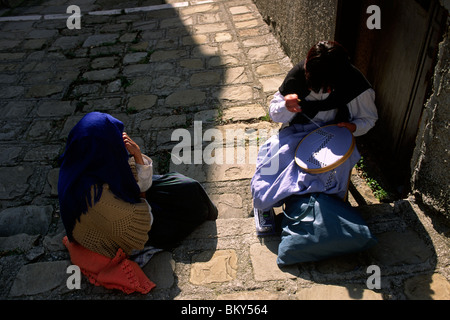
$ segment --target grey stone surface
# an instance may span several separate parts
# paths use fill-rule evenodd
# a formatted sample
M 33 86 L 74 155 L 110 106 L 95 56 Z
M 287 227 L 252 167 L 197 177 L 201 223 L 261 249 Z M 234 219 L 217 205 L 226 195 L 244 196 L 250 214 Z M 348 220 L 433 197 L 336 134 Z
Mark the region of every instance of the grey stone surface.
M 33 235 L 46 234 L 49 227 L 53 210 L 53 206 L 27 206 L 23 207 L 17 207 L 5 209 L 0 212 L 0 236 L 6 237 L 23 233 Z
M 49 97 L 56 94 L 61 93 L 64 89 L 65 88 L 61 85 L 54 85 L 56 84 L 49 85 L 43 84 L 45 85 L 36 85 L 30 88 L 27 92 L 26 97 L 29 98 L 38 98 Z
M 104 81 L 111 80 L 115 79 L 118 74 L 119 70 L 117 69 L 103 69 L 101 70 L 95 71 L 91 71 L 84 73 L 82 77 L 87 80 L 90 81 Z
M 0 199 L 13 199 L 18 196 L 21 196 L 25 193 L 29 186 L 28 180 L 31 176 L 33 172 L 32 168 L 28 167 L 21 166 L 7 167 L 0 167 Z
M 13 251 L 26 252 L 33 248 L 34 243 L 38 240 L 39 234 L 35 235 L 30 235 L 23 233 L 19 233 L 21 234 L 17 234 L 10 236 L 4 236 L 0 237 L 0 252 L 9 252 Z
M 37 110 L 38 115 L 44 117 L 54 116 L 55 117 L 59 117 L 72 114 L 75 110 L 75 106 L 69 101 L 46 101 L 41 104 Z
M 130 98 L 128 104 L 128 108 L 134 109 L 140 111 L 153 108 L 157 102 L 158 98 L 158 96 L 154 95 L 141 95 L 137 96 L 134 96 Z
M 142 61 L 147 57 L 148 53 L 146 52 L 138 52 L 136 53 L 131 53 L 126 55 L 123 60 L 123 64 L 133 64 L 138 63 Z
M 17 297 L 31 295 L 35 295 L 55 290 L 63 292 L 68 290 L 66 286 L 67 274 L 67 268 L 70 264 L 70 261 L 57 261 L 53 262 L 43 262 L 26 265 L 21 268 L 12 286 L 10 293 L 10 297 Z
M 206 95 L 203 91 L 197 90 L 182 90 L 172 93 L 166 100 L 166 104 L 169 106 L 177 107 L 182 106 L 186 106 L 202 104 L 205 100 L 206 99 Z
M 120 35 L 114 34 L 103 34 L 99 35 L 95 35 L 89 36 L 83 44 L 83 47 L 92 47 L 105 45 L 109 45 L 116 42 L 119 36 Z

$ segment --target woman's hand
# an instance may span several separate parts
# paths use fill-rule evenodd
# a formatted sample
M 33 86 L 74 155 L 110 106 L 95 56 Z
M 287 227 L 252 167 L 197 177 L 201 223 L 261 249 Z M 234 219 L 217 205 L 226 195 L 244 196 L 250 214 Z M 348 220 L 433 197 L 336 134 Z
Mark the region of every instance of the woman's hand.
M 144 165 L 144 163 L 141 151 L 140 152 L 140 147 L 128 136 L 126 132 L 123 132 L 123 135 L 122 135 L 125 146 L 128 152 L 134 157 L 136 164 L 139 164 Z
M 285 101 L 287 110 L 293 113 L 298 113 L 303 111 L 299 105 L 299 99 L 297 94 L 290 94 L 285 96 Z
M 357 127 L 356 125 L 352 123 L 342 122 L 337 124 L 338 127 L 344 127 L 351 131 L 353 134 L 356 131 Z

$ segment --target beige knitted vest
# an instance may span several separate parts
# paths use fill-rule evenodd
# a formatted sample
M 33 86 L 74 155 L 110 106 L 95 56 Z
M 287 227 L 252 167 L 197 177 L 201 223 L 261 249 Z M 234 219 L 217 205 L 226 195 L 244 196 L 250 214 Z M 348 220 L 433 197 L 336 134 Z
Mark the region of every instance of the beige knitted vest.
M 111 258 L 114 258 L 119 248 L 129 255 L 133 249 L 142 250 L 148 239 L 148 233 L 151 227 L 151 218 L 148 204 L 143 200 L 135 205 L 122 200 L 114 195 L 107 184 L 104 184 L 101 199 L 93 206 L 88 208 L 88 212 L 80 216 L 80 221 L 77 221 L 73 231 L 73 237 L 79 244 L 90 250 Z

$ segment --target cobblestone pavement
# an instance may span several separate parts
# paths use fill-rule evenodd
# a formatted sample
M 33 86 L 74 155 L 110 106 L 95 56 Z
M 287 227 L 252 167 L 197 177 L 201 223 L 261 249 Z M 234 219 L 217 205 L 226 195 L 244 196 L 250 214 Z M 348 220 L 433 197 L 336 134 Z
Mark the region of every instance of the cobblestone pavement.
M 369 251 L 320 262 L 280 269 L 276 264 L 277 238 L 259 240 L 255 234 L 249 183 L 254 170 L 254 158 L 257 147 L 277 126 L 267 120 L 268 101 L 293 65 L 250 0 L 172 1 L 45 0 L 27 1 L 27 5 L 0 11 L 0 132 L 0 299 L 68 299 L 229 300 L 364 299 L 450 299 L 449 249 L 448 230 L 427 215 L 410 199 L 388 204 L 378 204 L 356 174 L 351 177 L 356 191 L 350 199 L 352 204 L 358 207 L 380 243 Z M 65 233 L 59 218 L 57 194 L 58 158 L 62 151 L 68 132 L 83 115 L 92 111 L 108 112 L 123 121 L 129 134 L 155 162 L 157 174 L 175 170 L 201 181 L 219 209 L 219 220 L 203 225 L 173 251 L 158 253 L 143 269 L 157 287 L 145 296 L 138 294 L 127 295 L 91 285 L 83 278 L 80 290 L 69 290 L 66 285 L 69 256 L 62 243 Z M 232 164 L 209 165 L 195 157 L 192 165 L 175 165 L 170 158 L 170 151 L 180 143 L 180 137 L 187 134 L 206 151 L 212 144 L 205 133 L 210 129 L 218 129 L 224 136 L 234 129 L 241 144 L 228 141 L 223 149 L 236 157 Z M 68 29 L 66 8 L 74 4 L 80 5 L 82 17 L 80 29 Z M 366 285 L 370 265 L 379 265 L 381 272 L 381 289 L 369 290 Z M 361 195 L 365 203 L 355 201 Z

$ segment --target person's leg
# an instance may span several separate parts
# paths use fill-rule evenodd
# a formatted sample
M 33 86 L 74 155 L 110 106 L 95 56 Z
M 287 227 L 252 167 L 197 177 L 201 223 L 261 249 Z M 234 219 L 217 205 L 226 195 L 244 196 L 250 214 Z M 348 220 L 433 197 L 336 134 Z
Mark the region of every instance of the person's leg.
M 147 244 L 157 247 L 165 249 L 171 248 L 175 246 L 205 221 L 217 219 L 218 212 L 216 207 L 212 202 L 204 189 L 199 182 L 177 173 L 171 173 L 162 176 L 156 177 L 151 188 L 146 192 L 147 200 L 152 209 L 154 220 L 152 227 L 149 233 L 149 240 Z

